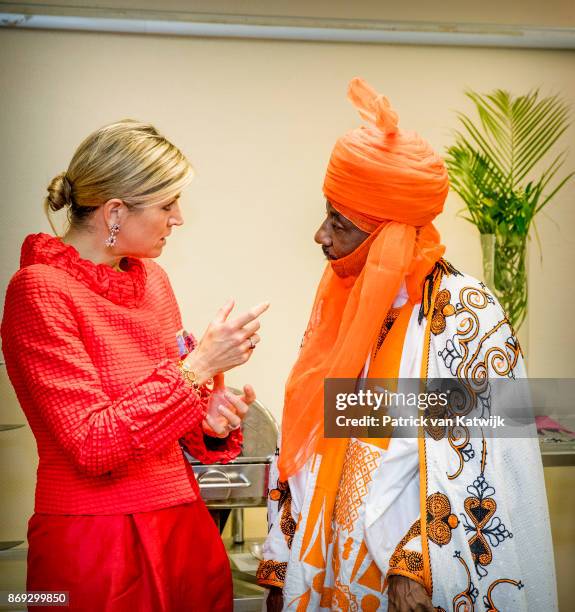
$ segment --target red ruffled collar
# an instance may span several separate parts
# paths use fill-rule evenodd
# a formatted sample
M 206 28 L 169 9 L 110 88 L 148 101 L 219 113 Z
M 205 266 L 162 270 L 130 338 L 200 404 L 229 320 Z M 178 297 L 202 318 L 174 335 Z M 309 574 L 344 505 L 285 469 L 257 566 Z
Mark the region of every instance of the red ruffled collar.
M 123 258 L 122 263 L 122 272 L 118 271 L 105 264 L 97 264 L 81 258 L 77 250 L 72 246 L 64 243 L 61 239 L 42 233 L 29 235 L 25 240 L 22 246 L 20 264 L 21 268 L 36 264 L 44 264 L 62 269 L 95 292 L 116 304 L 132 308 L 139 306 L 144 296 L 146 281 L 146 269 L 143 261 L 136 258 Z

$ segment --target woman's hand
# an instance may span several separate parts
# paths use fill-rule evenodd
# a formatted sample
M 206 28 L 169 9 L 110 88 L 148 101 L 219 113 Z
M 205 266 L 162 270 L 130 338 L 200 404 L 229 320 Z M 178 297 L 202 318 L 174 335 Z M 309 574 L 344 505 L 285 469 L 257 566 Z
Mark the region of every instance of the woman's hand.
M 249 405 L 257 398 L 253 389 L 250 385 L 245 385 L 243 389 L 244 393 L 241 397 L 225 389 L 223 382 L 223 375 L 219 374 L 214 379 L 214 389 L 209 400 L 205 419 L 202 423 L 203 431 L 208 435 L 215 437 L 224 438 L 228 436 L 230 432 L 239 428 L 248 411 Z
M 399 575 L 393 575 L 389 577 L 388 596 L 388 612 L 434 612 L 435 609 L 430 598 L 427 593 L 426 589 L 419 583 L 405 576 Z
M 197 384 L 202 384 L 217 374 L 247 362 L 251 356 L 254 348 L 261 339 L 257 333 L 260 327 L 259 316 L 268 309 L 270 303 L 266 302 L 254 307 L 232 320 L 227 320 L 234 306 L 234 301 L 230 299 L 217 313 L 204 334 L 195 350 L 186 357 L 185 361 L 187 369 L 195 372 Z

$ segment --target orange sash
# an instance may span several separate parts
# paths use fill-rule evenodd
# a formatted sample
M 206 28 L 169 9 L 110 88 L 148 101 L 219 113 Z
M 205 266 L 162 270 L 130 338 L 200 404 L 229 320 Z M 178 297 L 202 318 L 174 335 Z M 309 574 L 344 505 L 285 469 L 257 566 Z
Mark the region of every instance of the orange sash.
M 317 449 L 321 459 L 314 492 L 305 521 L 305 530 L 302 541 L 301 558 L 304 562 L 321 569 L 326 567 L 326 550 L 331 539 L 332 527 L 332 516 L 340 481 L 349 438 L 335 439 L 322 438 Z M 393 379 L 398 378 L 404 341 L 413 306 L 408 302 L 400 310 L 399 315 L 387 335 L 380 349 L 370 363 L 368 378 Z M 384 449 L 389 446 L 389 438 L 361 438 L 361 440 Z M 319 586 L 314 580 L 314 590 Z M 315 529 L 319 523 L 319 529 Z

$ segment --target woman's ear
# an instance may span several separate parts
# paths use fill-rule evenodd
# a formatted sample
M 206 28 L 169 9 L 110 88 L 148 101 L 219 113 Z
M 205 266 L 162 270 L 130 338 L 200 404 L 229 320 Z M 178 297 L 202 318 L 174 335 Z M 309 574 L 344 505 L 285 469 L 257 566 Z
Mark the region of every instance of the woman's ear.
M 108 228 L 115 224 L 121 225 L 121 222 L 127 211 L 127 207 L 121 199 L 117 198 L 113 198 L 105 202 L 102 206 L 103 218 Z

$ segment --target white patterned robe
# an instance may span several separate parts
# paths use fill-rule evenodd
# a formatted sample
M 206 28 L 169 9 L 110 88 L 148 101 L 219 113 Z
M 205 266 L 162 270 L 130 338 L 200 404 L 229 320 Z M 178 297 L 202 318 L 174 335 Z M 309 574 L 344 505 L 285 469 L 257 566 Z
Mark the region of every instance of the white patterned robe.
M 436 610 L 466 612 L 551 612 L 557 609 L 555 575 L 547 504 L 539 446 L 533 430 L 524 438 L 455 438 L 448 430 L 418 439 L 391 438 L 388 450 L 351 438 L 333 516 L 333 537 L 324 547 L 327 562 L 324 585 L 316 591 L 318 569 L 302 561 L 302 541 L 307 514 L 321 457 L 316 455 L 288 483 L 278 483 L 277 467 L 272 465 L 268 511 L 269 531 L 258 576 L 260 584 L 283 586 L 285 610 L 387 610 L 385 577 L 390 573 L 402 573 L 422 582 L 428 589 Z M 418 322 L 419 305 L 414 307 L 405 338 L 399 374 L 400 378 L 420 378 L 425 361 L 429 378 L 463 377 L 470 372 L 485 372 L 491 381 L 502 377 L 523 378 L 526 374 L 517 340 L 498 302 L 483 284 L 466 275 L 443 275 L 426 337 L 426 321 Z M 420 516 L 425 512 L 425 537 L 422 543 Z M 490 403 L 504 400 L 491 389 Z

